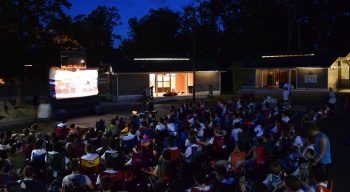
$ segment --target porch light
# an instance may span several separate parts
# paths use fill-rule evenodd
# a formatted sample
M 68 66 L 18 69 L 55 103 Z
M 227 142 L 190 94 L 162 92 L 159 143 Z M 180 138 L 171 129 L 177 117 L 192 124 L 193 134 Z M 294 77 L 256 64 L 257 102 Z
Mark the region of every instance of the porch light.
M 27 67 L 32 67 L 34 65 L 29 64 L 27 64 L 23 66 Z
M 5 83 L 4 79 L 0 78 L 0 85 L 4 85 Z

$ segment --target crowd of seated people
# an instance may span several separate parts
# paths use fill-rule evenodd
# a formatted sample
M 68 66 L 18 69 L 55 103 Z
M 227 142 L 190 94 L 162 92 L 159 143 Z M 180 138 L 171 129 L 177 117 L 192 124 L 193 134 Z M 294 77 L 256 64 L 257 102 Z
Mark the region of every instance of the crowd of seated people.
M 216 104 L 210 105 L 203 100 L 195 104 L 186 101 L 181 105 L 171 107 L 167 115 L 159 117 L 156 113 L 139 115 L 133 114 L 129 119 L 116 117 L 107 125 L 102 119 L 96 122 L 96 127 L 81 129 L 74 125 L 68 125 L 64 122 L 51 133 L 42 133 L 37 124 L 21 133 L 4 132 L 0 134 L 0 191 L 75 191 L 145 191 L 231 192 L 247 192 L 284 191 L 291 192 L 332 191 L 333 185 L 329 174 L 331 162 L 330 145 L 328 137 L 320 131 L 319 122 L 323 122 L 330 110 L 326 107 L 316 108 L 304 116 L 301 123 L 293 123 L 293 111 L 284 111 L 279 107 L 256 101 L 248 97 L 243 97 L 234 102 L 233 99 L 226 101 L 218 100 Z

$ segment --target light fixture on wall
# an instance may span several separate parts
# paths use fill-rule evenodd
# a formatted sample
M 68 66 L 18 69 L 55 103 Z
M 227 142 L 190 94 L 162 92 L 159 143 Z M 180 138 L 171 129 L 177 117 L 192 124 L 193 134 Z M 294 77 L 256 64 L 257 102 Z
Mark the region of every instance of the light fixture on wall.
M 134 58 L 134 61 L 188 61 L 191 59 L 187 58 Z

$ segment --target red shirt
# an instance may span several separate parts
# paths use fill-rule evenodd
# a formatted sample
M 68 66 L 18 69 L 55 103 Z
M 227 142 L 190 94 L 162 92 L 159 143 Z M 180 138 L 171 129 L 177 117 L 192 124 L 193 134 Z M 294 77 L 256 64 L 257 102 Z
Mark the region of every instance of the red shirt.
M 259 164 L 264 164 L 267 158 L 267 153 L 265 148 L 261 146 L 258 146 L 257 149 L 257 158 L 256 162 Z

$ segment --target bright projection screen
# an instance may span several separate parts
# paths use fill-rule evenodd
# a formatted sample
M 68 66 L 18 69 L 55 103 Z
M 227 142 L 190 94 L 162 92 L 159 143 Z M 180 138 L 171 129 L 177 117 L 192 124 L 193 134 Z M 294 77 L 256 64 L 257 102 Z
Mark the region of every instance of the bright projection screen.
M 98 73 L 97 69 L 91 69 L 72 71 L 57 69 L 50 69 L 50 92 L 51 96 L 57 99 L 61 99 L 76 98 L 97 95 L 98 93 Z

